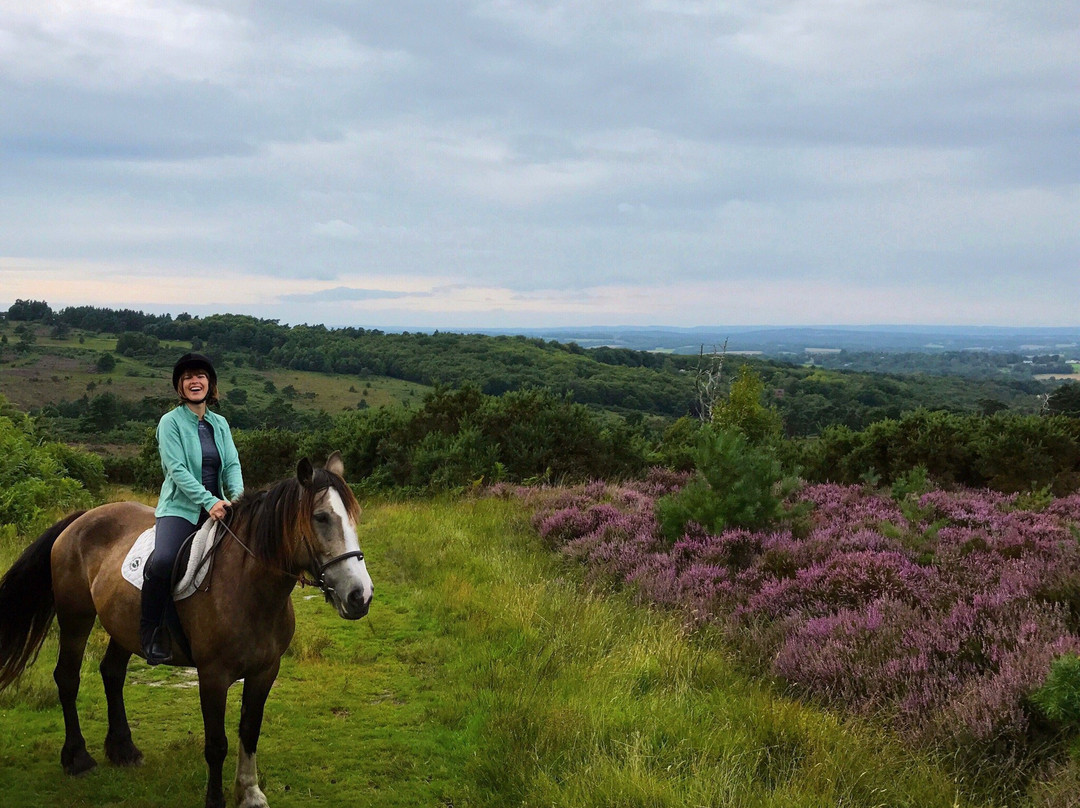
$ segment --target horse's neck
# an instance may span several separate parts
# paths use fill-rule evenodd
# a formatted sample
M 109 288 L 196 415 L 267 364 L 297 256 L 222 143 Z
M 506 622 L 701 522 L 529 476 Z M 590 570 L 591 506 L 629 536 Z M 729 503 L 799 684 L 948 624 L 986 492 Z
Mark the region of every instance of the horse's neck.
M 290 595 L 297 582 L 296 577 L 258 558 L 238 540 L 229 542 L 222 548 L 220 585 L 229 589 L 232 599 L 239 605 L 246 606 L 257 614 L 284 610 L 290 606 Z

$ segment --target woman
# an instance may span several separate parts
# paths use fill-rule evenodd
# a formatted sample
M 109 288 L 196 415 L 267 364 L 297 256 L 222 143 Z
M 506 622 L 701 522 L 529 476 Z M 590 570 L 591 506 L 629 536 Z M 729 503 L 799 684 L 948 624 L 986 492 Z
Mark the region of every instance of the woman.
M 223 519 L 228 505 L 243 493 L 243 484 L 240 463 L 227 420 L 207 408 L 217 402 L 217 377 L 211 361 L 203 355 L 188 352 L 174 366 L 172 380 L 181 404 L 162 417 L 157 428 L 157 439 L 164 477 L 157 507 L 155 549 L 144 575 L 140 636 L 145 657 L 150 666 L 170 662 L 172 654 L 162 625 L 170 601 L 173 568 L 182 543 L 208 518 Z

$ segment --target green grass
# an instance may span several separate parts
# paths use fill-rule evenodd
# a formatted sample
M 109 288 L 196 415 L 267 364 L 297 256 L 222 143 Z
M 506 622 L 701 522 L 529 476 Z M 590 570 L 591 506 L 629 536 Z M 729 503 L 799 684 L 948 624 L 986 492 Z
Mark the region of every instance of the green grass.
M 688 632 L 674 616 L 637 607 L 622 596 L 587 592 L 576 571 L 542 550 L 519 503 L 501 500 L 388 503 L 367 508 L 360 532 L 377 592 L 370 617 L 358 624 L 340 620 L 315 592 L 296 590 L 298 630 L 268 704 L 259 757 L 263 787 L 272 806 L 492 806 L 617 806 L 621 808 L 909 806 L 920 808 L 967 806 L 942 770 L 870 727 L 851 724 L 784 698 L 739 673 L 721 644 L 706 632 Z M 187 672 L 132 663 L 127 694 L 135 739 L 146 755 L 146 765 L 129 771 L 103 764 L 84 778 L 66 779 L 58 766 L 63 724 L 50 679 L 56 644 L 51 640 L 18 689 L 0 695 L 0 790 L 4 807 L 189 806 L 201 803 L 205 773 L 197 693 Z M 93 635 L 79 700 L 87 742 L 98 760 L 105 731 L 104 700 L 96 666 L 105 645 L 100 630 Z M 231 748 L 225 774 L 231 779 L 240 686 L 230 690 L 228 722 Z M 0 566 L 6 569 L 16 553 L 10 544 L 0 547 Z
M 243 368 L 225 370 L 221 375 L 220 390 L 224 396 L 232 386 L 240 386 L 248 391 L 249 402 L 266 405 L 272 396 L 263 391 L 267 380 L 272 381 L 279 392 L 291 385 L 300 395 L 290 400 L 297 410 L 312 412 L 322 410 L 332 414 L 347 409 L 355 409 L 362 399 L 371 407 L 392 406 L 411 400 L 418 407 L 429 387 L 393 378 L 370 375 L 355 376 L 277 369 L 259 371 Z

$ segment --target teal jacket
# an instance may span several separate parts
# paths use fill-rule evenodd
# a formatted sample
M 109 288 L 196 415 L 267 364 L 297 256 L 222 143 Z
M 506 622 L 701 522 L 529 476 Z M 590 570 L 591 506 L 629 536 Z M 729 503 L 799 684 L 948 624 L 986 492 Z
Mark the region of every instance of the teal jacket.
M 185 405 L 180 405 L 160 418 L 157 429 L 157 441 L 164 477 L 155 516 L 180 516 L 194 523 L 198 520 L 201 510 L 209 510 L 217 500 L 234 501 L 243 493 L 243 483 L 238 454 L 226 418 L 207 409 L 204 417 L 213 429 L 214 440 L 221 458 L 219 485 L 225 491 L 218 491 L 216 498 L 202 484 L 202 452 L 198 431 L 198 416 Z

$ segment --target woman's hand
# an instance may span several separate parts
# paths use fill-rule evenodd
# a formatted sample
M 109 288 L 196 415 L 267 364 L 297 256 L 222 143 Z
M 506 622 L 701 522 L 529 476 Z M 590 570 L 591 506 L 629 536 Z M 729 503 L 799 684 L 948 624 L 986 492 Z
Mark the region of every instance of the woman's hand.
M 225 518 L 229 505 L 230 504 L 222 500 L 218 500 L 211 508 L 208 513 L 211 519 L 217 520 L 221 520 Z

